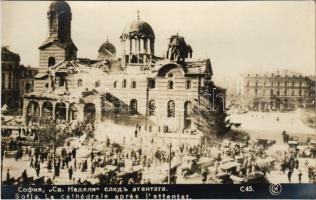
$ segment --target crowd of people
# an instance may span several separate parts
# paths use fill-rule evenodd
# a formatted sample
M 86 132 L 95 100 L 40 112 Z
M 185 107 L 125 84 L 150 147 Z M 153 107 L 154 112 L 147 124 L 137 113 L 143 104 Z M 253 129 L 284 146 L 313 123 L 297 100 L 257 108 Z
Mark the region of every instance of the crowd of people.
M 19 136 L 12 139 L 17 140 L 16 160 L 23 158 L 30 163 L 15 181 L 24 184 L 29 184 L 37 181 L 47 184 L 65 183 L 78 184 L 104 183 L 111 184 L 154 183 L 175 183 L 188 180 L 196 174 L 201 177 L 201 183 L 231 183 L 236 182 L 236 176 L 239 181 L 267 182 L 266 175 L 275 169 L 276 159 L 272 159 L 267 153 L 268 146 L 252 141 L 248 138 L 244 141 L 237 142 L 231 141 L 222 142 L 205 145 L 197 144 L 179 143 L 173 146 L 164 142 L 155 137 L 154 133 L 148 133 L 144 125 L 136 124 L 134 131 L 128 139 L 124 137 L 122 143 L 113 142 L 107 135 L 104 141 L 96 141 L 93 137 L 95 128 L 93 123 L 76 122 L 71 124 L 56 124 L 55 128 L 57 133 L 66 136 L 62 144 L 52 146 L 39 143 L 42 131 L 48 130 L 35 126 L 16 130 Z M 303 174 L 299 169 L 298 151 L 291 149 L 283 155 L 280 168 L 283 173 L 287 173 L 289 183 L 294 170 L 299 170 L 298 177 L 301 183 Z M 19 138 L 23 137 L 31 138 L 33 142 L 25 148 Z M 180 163 L 168 170 L 159 170 L 163 166 L 170 163 Z M 313 182 L 314 170 L 308 163 L 310 181 Z M 7 174 L 7 183 L 14 182 L 8 169 Z M 73 145 L 69 138 L 81 141 L 79 146 Z M 158 180 L 153 180 L 158 173 L 163 176 Z M 152 171 L 154 171 L 153 178 L 145 175 Z M 185 165 L 187 157 L 191 159 L 189 166 Z M 213 161 L 203 165 L 203 159 Z M 11 130 L 1 129 L 6 134 Z

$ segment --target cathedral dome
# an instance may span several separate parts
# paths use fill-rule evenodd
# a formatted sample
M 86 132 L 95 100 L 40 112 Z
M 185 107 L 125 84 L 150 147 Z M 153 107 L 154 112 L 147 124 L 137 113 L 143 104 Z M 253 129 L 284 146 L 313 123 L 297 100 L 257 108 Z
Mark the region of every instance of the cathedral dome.
M 125 26 L 122 36 L 137 35 L 144 38 L 155 38 L 154 32 L 151 26 L 146 22 L 139 19 L 138 19 L 136 20 L 135 20 Z
M 99 55 L 98 53 L 98 59 L 103 59 L 111 57 L 115 57 L 116 53 L 116 50 L 114 45 L 112 44 L 107 40 L 106 42 L 101 45 L 98 51 Z
M 59 13 L 63 12 L 67 13 L 71 13 L 71 9 L 68 3 L 62 0 L 58 1 L 54 1 L 50 3 L 52 4 L 49 5 L 49 10 L 50 12 L 54 11 Z

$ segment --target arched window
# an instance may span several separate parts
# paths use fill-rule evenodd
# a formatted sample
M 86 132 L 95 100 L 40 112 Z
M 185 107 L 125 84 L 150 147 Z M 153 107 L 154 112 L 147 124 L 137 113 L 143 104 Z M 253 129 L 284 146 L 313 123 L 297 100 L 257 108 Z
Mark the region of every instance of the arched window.
M 188 80 L 186 82 L 186 89 L 191 89 L 191 82 L 192 81 Z
M 125 78 L 122 83 L 122 88 L 126 88 L 127 82 Z
M 155 101 L 153 100 L 152 99 L 149 103 L 148 109 L 149 115 L 150 116 L 151 116 L 155 115 L 156 105 L 155 106 Z
M 137 100 L 136 99 L 132 99 L 130 102 L 130 114 L 133 115 L 137 114 L 138 110 L 137 112 Z
M 100 80 L 97 80 L 95 83 L 95 87 L 99 87 L 100 85 Z
M 151 89 L 155 88 L 155 80 L 153 79 L 149 79 L 148 82 L 148 87 Z
M 131 88 L 136 88 L 136 81 L 134 80 L 132 80 L 131 84 Z
M 175 104 L 173 100 L 170 100 L 167 105 L 167 115 L 168 113 L 167 117 L 170 118 L 174 118 L 175 116 Z
M 82 87 L 82 79 L 78 79 L 78 85 L 77 83 L 78 87 Z
M 48 67 L 54 66 L 55 64 L 55 58 L 53 57 L 49 57 L 48 60 Z
M 117 86 L 117 81 L 114 81 L 113 86 L 113 88 L 116 88 Z
M 187 118 L 191 116 L 192 106 L 190 101 L 186 101 L 184 104 L 184 117 Z
M 168 89 L 173 89 L 173 81 L 171 79 L 168 83 Z

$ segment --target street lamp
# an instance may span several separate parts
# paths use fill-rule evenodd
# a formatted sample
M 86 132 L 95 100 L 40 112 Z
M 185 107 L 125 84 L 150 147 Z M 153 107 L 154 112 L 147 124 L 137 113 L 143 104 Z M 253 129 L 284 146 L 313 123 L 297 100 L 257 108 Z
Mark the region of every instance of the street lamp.
M 171 142 L 167 145 L 169 149 L 169 168 L 168 173 L 169 171 L 168 176 L 168 184 L 171 184 L 171 155 L 172 143 Z

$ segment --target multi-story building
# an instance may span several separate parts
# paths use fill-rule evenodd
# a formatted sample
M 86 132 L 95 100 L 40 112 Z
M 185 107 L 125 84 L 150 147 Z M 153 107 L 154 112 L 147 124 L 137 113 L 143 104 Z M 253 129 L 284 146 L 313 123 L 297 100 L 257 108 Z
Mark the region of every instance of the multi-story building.
M 252 74 L 242 75 L 240 78 L 237 85 L 237 92 L 239 97 L 242 101 L 242 105 L 248 107 L 249 109 L 266 111 L 271 110 L 281 110 L 285 111 L 294 110 L 298 108 L 303 108 L 307 109 L 314 108 L 315 104 L 315 78 L 307 76 L 304 76 L 298 73 L 292 73 L 286 70 L 282 72 L 277 71 L 276 73 L 267 74 L 258 74 L 250 75 Z
M 184 38 L 178 35 L 174 35 L 169 39 L 167 58 L 162 58 L 155 55 L 155 35 L 151 26 L 146 22 L 138 18 L 127 24 L 120 38 L 124 48 L 122 56 L 117 59 L 114 45 L 107 41 L 99 48 L 97 60 L 81 59 L 76 56 L 77 49 L 72 41 L 70 28 L 71 20 L 71 8 L 65 1 L 52 2 L 48 10 L 49 35 L 44 44 L 40 46 L 40 69 L 35 78 L 35 91 L 24 96 L 24 115 L 26 123 L 33 122 L 37 123 L 46 118 L 51 118 L 68 122 L 75 120 L 90 122 L 109 119 L 123 123 L 130 121 L 138 122 L 142 120 L 161 131 L 167 132 L 188 129 L 194 125 L 190 114 L 193 106 L 203 97 L 205 91 L 215 91 L 213 96 L 221 94 L 224 99 L 225 90 L 215 86 L 211 80 L 213 74 L 210 59 L 192 60 L 192 48 L 185 42 Z
M 19 70 L 19 89 L 20 95 L 19 93 L 20 101 L 20 105 L 22 108 L 23 104 L 23 95 L 34 91 L 34 78 L 35 76 L 38 72 L 38 68 L 34 68 L 30 66 L 28 66 L 20 65 Z
M 38 70 L 37 68 L 33 68 L 29 66 L 25 67 L 24 65 L 20 65 L 20 58 L 18 54 L 12 52 L 6 47 L 2 47 L 1 58 L 2 83 L 2 87 L 1 94 L 2 92 L 1 101 L 1 106 L 6 104 L 11 110 L 15 110 L 22 107 L 23 101 L 23 96 L 25 93 L 32 92 L 34 87 L 34 76 L 37 74 Z
M 1 71 L 2 77 L 1 81 L 2 85 L 1 92 L 1 106 L 6 105 L 11 109 L 13 108 L 17 108 L 19 105 L 19 87 L 18 80 L 19 76 L 20 56 L 17 54 L 9 50 L 9 48 L 5 46 L 1 48 Z

